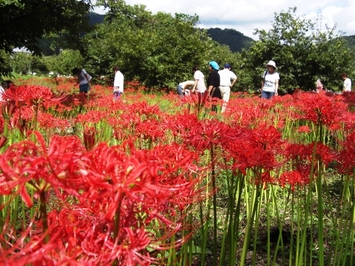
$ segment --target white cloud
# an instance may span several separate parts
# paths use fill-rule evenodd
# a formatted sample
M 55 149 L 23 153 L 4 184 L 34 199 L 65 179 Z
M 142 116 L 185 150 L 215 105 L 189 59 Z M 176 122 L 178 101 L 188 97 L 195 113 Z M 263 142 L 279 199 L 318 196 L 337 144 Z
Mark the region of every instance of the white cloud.
M 131 5 L 145 5 L 147 10 L 156 13 L 160 11 L 173 14 L 177 13 L 181 13 L 193 15 L 195 14 L 199 16 L 200 22 L 199 26 L 206 28 L 217 27 L 222 29 L 227 28 L 234 29 L 249 37 L 258 38 L 252 34 L 256 28 L 267 30 L 271 28 L 274 20 L 275 13 L 279 13 L 282 11 L 286 11 L 291 7 L 297 7 L 297 15 L 301 16 L 303 15 L 307 18 L 319 23 L 321 27 L 331 27 L 336 26 L 336 31 L 344 32 L 347 35 L 355 35 L 355 16 L 352 14 L 355 9 L 355 0 L 312 0 L 295 0 L 291 2 L 282 0 L 243 0 L 239 1 L 227 0 L 222 1 L 210 0 L 179 0 L 166 0 L 162 1 L 154 0 L 125 0 L 126 4 Z

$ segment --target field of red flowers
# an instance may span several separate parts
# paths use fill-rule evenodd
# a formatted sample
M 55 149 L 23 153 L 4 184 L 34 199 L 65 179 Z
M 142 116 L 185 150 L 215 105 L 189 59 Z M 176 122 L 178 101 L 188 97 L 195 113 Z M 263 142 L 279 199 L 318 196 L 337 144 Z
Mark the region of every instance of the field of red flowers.
M 119 100 L 112 100 L 112 87 L 93 85 L 88 95 L 79 94 L 72 79 L 37 79 L 15 80 L 15 86 L 5 92 L 0 121 L 0 265 L 253 265 L 354 265 L 355 215 L 355 170 L 355 93 L 335 94 L 302 92 L 266 100 L 246 94 L 233 94 L 224 114 L 211 112 L 211 101 L 191 95 L 181 100 L 174 92 L 149 93 L 137 83 L 127 83 L 125 92 Z

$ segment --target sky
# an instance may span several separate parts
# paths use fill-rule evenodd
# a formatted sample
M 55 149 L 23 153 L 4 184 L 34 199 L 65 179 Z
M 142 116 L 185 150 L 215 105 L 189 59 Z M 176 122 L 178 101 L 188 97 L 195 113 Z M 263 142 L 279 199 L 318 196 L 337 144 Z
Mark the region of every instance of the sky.
M 199 22 L 198 27 L 207 28 L 234 29 L 255 40 L 259 37 L 253 34 L 256 28 L 267 30 L 271 29 L 275 17 L 275 13 L 278 14 L 283 11 L 287 12 L 290 7 L 297 7 L 296 16 L 304 16 L 305 19 L 309 19 L 315 23 L 318 29 L 324 30 L 328 27 L 336 26 L 336 33 L 340 33 L 344 35 L 355 35 L 355 0 L 295 0 L 291 1 L 283 0 L 224 0 L 220 1 L 216 0 L 125 0 L 126 4 L 131 5 L 145 5 L 147 10 L 154 14 L 158 12 L 163 12 L 172 14 L 181 13 L 199 16 Z M 104 11 L 99 9 L 95 11 L 102 14 Z

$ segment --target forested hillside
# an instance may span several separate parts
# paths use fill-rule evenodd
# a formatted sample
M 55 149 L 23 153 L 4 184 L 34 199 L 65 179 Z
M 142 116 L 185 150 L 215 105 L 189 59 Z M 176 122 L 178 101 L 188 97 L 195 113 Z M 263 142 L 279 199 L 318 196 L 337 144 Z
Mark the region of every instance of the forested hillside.
M 351 48 L 355 48 L 355 35 L 350 35 L 352 36 L 344 36 L 345 39 L 348 43 Z
M 223 44 L 229 46 L 232 52 L 240 52 L 243 50 L 241 49 L 246 49 L 250 48 L 253 42 L 252 38 L 246 36 L 240 32 L 233 29 L 223 29 L 223 30 L 219 28 L 211 28 L 207 30 L 208 35 L 214 40 L 221 44 Z

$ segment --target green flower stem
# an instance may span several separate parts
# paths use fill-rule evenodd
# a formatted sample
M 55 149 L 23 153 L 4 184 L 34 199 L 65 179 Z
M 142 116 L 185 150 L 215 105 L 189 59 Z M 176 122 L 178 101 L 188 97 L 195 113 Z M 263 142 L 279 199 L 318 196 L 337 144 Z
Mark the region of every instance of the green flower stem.
M 251 186 L 250 204 L 251 209 L 249 211 L 247 215 L 247 221 L 246 230 L 244 238 L 243 247 L 241 257 L 240 265 L 245 265 L 246 257 L 247 254 L 250 241 L 252 229 L 254 224 L 255 217 L 257 216 L 257 212 L 259 209 L 259 200 L 261 193 L 262 188 L 261 179 L 261 169 L 257 169 L 256 172 L 256 179 L 258 179 L 258 181 L 256 181 L 256 185 Z

